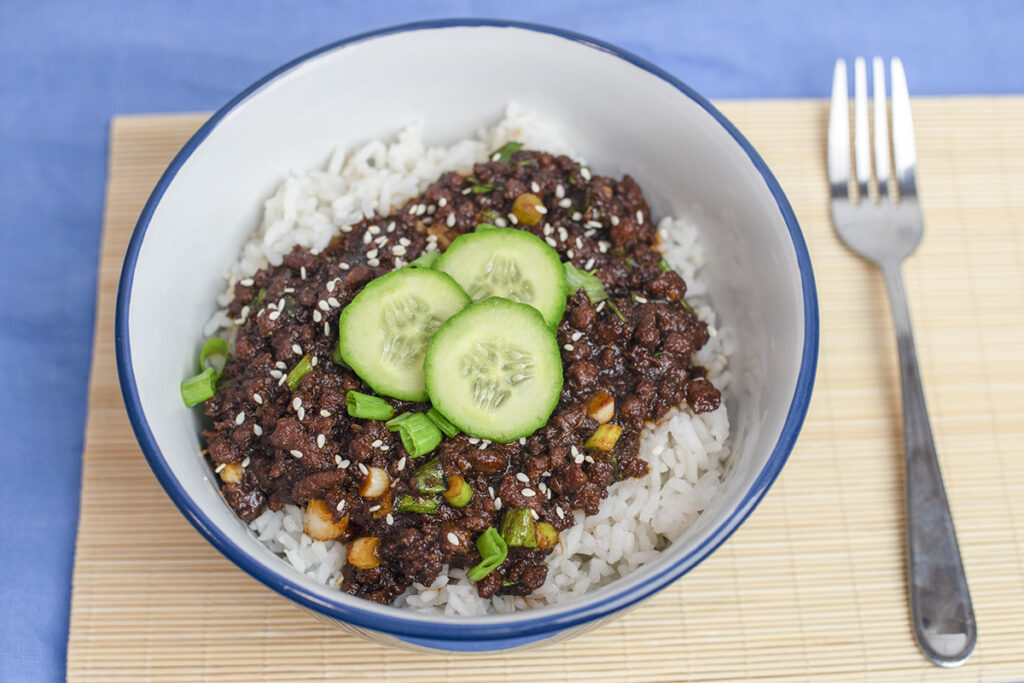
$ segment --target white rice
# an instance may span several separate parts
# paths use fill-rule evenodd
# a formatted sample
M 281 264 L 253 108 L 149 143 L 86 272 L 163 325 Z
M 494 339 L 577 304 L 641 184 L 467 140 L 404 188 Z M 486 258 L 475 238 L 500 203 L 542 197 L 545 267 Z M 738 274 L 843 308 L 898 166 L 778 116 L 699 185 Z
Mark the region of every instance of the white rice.
M 470 616 L 506 612 L 569 600 L 628 573 L 656 557 L 670 543 L 681 536 L 717 494 L 729 450 L 729 423 L 724 400 L 719 410 L 695 416 L 686 406 L 671 412 L 657 425 L 647 425 L 642 435 L 640 456 L 650 463 L 650 475 L 613 484 L 597 515 L 588 517 L 577 511 L 575 526 L 560 534 L 560 544 L 548 558 L 548 579 L 531 597 L 480 597 L 462 569 L 444 570 L 431 587 L 416 584 L 396 600 L 395 605 L 423 612 Z M 226 276 L 228 288 L 218 301 L 224 307 L 231 301 L 234 284 L 268 264 L 278 264 L 294 245 L 321 251 L 338 232 L 376 213 L 386 214 L 426 189 L 441 173 L 451 170 L 466 172 L 492 150 L 515 138 L 530 148 L 572 154 L 555 127 L 510 104 L 503 121 L 449 147 L 427 147 L 423 142 L 423 124 L 412 124 L 400 132 L 394 142 L 373 141 L 347 154 L 341 147 L 335 149 L 323 170 L 293 171 L 265 203 L 262 223 L 243 248 L 240 259 Z M 695 225 L 668 216 L 659 223 L 666 260 L 684 277 L 688 286 L 687 299 L 710 328 L 711 338 L 694 360 L 709 369 L 709 378 L 725 393 L 731 380 L 726 361 L 735 346 L 728 329 L 716 329 L 716 316 L 706 303 L 706 289 L 699 276 L 703 255 Z M 249 525 L 260 541 L 299 571 L 321 583 L 337 585 L 347 552 L 343 543 L 314 541 L 302 532 L 302 510 L 292 505 L 278 512 L 267 510 Z M 233 336 L 234 324 L 222 309 L 209 321 L 205 333 Z

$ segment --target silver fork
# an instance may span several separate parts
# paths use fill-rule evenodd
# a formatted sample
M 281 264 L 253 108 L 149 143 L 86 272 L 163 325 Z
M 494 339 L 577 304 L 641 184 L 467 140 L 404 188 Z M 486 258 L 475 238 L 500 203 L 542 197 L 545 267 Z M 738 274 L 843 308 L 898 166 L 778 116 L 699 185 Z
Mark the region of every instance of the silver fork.
M 944 668 L 960 665 L 972 654 L 977 638 L 975 618 L 951 515 L 939 467 L 924 397 L 901 271 L 901 262 L 915 250 L 924 233 L 915 180 L 916 154 L 908 92 L 902 62 L 897 58 L 891 59 L 892 161 L 891 168 L 884 62 L 879 56 L 873 59 L 874 157 L 874 189 L 869 126 L 866 64 L 860 56 L 854 62 L 854 159 L 856 196 L 850 197 L 850 129 L 846 62 L 840 58 L 836 63 L 833 78 L 828 137 L 828 166 L 831 189 L 831 212 L 835 230 L 848 247 L 881 268 L 887 286 L 896 329 L 901 377 L 906 467 L 906 495 L 909 587 L 912 621 L 918 642 L 929 660 Z M 895 171 L 895 188 L 890 188 L 890 170 Z

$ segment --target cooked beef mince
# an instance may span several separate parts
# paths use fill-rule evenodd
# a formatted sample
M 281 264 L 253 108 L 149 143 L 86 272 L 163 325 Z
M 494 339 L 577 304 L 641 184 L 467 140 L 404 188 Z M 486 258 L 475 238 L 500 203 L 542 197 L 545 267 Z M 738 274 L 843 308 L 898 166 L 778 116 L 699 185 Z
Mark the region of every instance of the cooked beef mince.
M 509 161 L 477 164 L 470 176 L 446 172 L 421 195 L 388 217 L 369 219 L 345 230 L 320 254 L 296 247 L 279 266 L 266 268 L 236 284 L 229 312 L 241 325 L 216 393 L 204 406 L 213 426 L 206 435 L 206 455 L 215 466 L 231 467 L 232 475 L 221 491 L 242 520 L 252 520 L 265 509 L 322 500 L 339 522 L 347 515 L 347 527 L 339 540 L 378 537 L 378 566 L 365 570 L 346 563 L 340 589 L 381 603 L 390 603 L 415 581 L 429 586 L 446 565 L 469 568 L 481 561 L 474 539 L 489 527 L 500 528 L 502 509 L 527 508 L 560 531 L 573 525 L 573 510 L 594 514 L 616 480 L 647 475 L 648 464 L 638 457 L 641 427 L 685 402 L 697 413 L 717 409 L 721 396 L 690 357 L 708 341 L 708 329 L 685 304 L 686 283 L 662 261 L 656 228 L 640 187 L 628 176 L 618 180 L 594 175 L 568 157 L 518 150 Z M 571 295 L 557 334 L 564 368 L 564 385 L 558 405 L 546 426 L 519 441 L 504 445 L 462 435 L 444 440 L 437 449 L 446 476 L 461 475 L 474 491 L 471 503 L 462 509 L 442 502 L 436 513 L 396 512 L 392 504 L 402 494 L 417 495 L 412 470 L 433 455 L 413 460 L 382 422 L 348 417 L 345 406 L 346 391 L 372 391 L 350 369 L 333 361 L 339 313 L 368 282 L 434 249 L 445 249 L 453 239 L 483 222 L 529 230 L 543 239 L 577 268 L 596 271 L 611 300 L 592 305 L 582 291 Z M 507 560 L 477 584 L 479 595 L 527 595 L 545 583 L 547 551 L 510 546 Z M 585 406 L 601 390 L 615 400 L 613 421 L 623 432 L 610 453 L 583 448 L 599 426 Z M 525 192 L 541 198 L 548 212 L 536 224 L 525 226 L 515 220 L 512 201 Z M 383 498 L 362 498 L 358 492 L 372 467 L 385 469 L 392 482 Z M 314 364 L 293 392 L 285 381 L 290 370 L 307 354 Z M 397 412 L 426 410 L 429 406 L 388 399 Z

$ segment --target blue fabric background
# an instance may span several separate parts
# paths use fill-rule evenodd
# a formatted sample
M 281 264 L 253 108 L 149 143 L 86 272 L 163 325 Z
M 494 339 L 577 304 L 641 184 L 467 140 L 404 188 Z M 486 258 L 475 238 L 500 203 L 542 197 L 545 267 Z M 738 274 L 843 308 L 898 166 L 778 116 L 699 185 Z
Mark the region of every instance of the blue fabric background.
M 825 97 L 834 58 L 859 54 L 902 55 L 914 94 L 1024 93 L 1024 6 L 1013 2 L 795 2 L 568 0 L 560 3 L 525 0 L 513 3 L 448 0 L 385 2 L 197 0 L 160 4 L 130 0 L 86 3 L 0 0 L 0 345 L 0 423 L 4 428 L 0 449 L 0 681 L 60 680 L 64 677 L 71 569 L 77 513 L 109 120 L 114 114 L 211 110 L 272 68 L 317 46 L 361 31 L 414 20 L 452 16 L 500 17 L 550 24 L 594 35 L 646 57 L 712 98 Z

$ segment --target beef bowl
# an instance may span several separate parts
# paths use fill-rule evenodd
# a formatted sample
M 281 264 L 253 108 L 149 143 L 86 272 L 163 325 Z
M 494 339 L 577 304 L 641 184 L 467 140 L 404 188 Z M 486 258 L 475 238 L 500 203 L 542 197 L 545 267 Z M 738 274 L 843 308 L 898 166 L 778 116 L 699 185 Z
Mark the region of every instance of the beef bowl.
M 668 73 L 616 47 L 558 29 L 506 22 L 461 20 L 407 25 L 353 37 L 303 55 L 255 83 L 214 114 L 171 162 L 140 216 L 125 258 L 117 305 L 117 362 L 125 404 L 143 453 L 172 501 L 207 540 L 249 575 L 334 626 L 393 646 L 458 651 L 500 650 L 551 643 L 590 630 L 657 592 L 692 569 L 733 533 L 767 492 L 792 448 L 807 410 L 816 365 L 818 322 L 813 273 L 799 226 L 775 178 L 750 144 L 710 103 Z

